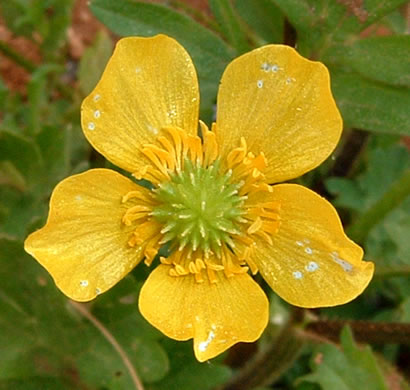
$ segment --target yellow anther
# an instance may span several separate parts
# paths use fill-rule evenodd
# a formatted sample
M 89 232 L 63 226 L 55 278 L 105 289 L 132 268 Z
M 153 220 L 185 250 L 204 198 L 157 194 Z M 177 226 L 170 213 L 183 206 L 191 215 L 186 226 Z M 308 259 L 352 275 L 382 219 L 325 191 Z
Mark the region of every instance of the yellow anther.
M 171 265 L 172 264 L 172 260 L 170 258 L 166 258 L 161 256 L 160 259 L 161 264 L 167 265 Z
M 224 268 L 224 266 L 220 264 L 216 264 L 212 262 L 211 261 L 206 259 L 205 262 L 207 268 L 216 271 L 222 271 Z
M 199 270 L 194 263 L 195 262 L 190 262 L 188 266 L 189 272 L 195 274 L 201 271 L 199 271 Z
M 185 268 L 178 264 L 177 263 L 174 267 L 174 268 L 176 272 L 179 276 L 187 275 L 188 273 L 188 272 Z
M 206 267 L 205 263 L 201 258 L 197 258 L 195 261 L 196 268 L 199 270 L 207 268 Z
M 215 129 L 214 124 L 211 132 L 208 128 L 204 122 L 200 121 L 200 127 L 203 140 L 203 166 L 207 167 L 214 163 L 218 156 L 218 147 L 214 130 Z
M 249 234 L 253 234 L 259 230 L 262 226 L 262 221 L 260 217 L 257 217 L 255 221 L 251 224 L 247 230 L 248 235 Z

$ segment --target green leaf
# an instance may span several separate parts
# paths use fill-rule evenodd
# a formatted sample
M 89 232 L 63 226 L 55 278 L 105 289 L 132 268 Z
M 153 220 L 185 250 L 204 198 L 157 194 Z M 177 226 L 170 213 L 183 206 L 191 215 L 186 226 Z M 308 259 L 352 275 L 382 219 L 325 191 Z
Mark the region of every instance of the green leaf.
M 131 349 L 135 358 L 135 362 L 137 370 L 140 374 L 143 381 L 149 383 L 157 382 L 163 378 L 169 371 L 169 362 L 168 357 L 161 345 L 157 342 L 140 339 L 131 338 Z M 125 344 L 128 340 L 124 340 Z
M 43 52 L 45 52 L 47 59 L 57 59 L 57 51 L 61 48 L 65 41 L 67 33 L 67 29 L 71 21 L 72 8 L 74 0 L 51 0 L 53 1 L 43 2 L 48 5 L 47 10 L 48 11 L 43 14 L 48 16 L 46 22 L 47 28 L 42 45 Z
M 88 95 L 96 85 L 102 74 L 106 64 L 112 53 L 113 49 L 113 42 L 107 33 L 102 29 L 97 35 L 92 45 L 86 49 L 80 60 L 78 74 L 79 86 L 84 95 Z
M 174 37 L 187 49 L 194 61 L 198 74 L 201 93 L 201 117 L 207 121 L 211 121 L 213 109 L 220 77 L 224 69 L 233 56 L 233 50 L 213 33 L 186 16 L 161 5 L 135 2 L 127 0 L 92 0 L 90 7 L 94 14 L 116 34 L 127 36 L 133 35 L 150 36 L 161 33 Z
M 162 340 L 161 344 L 167 352 L 170 357 L 170 369 L 166 377 L 159 382 L 153 384 L 150 390 L 190 390 L 194 389 L 211 390 L 218 388 L 229 380 L 232 374 L 231 369 L 221 363 L 224 359 L 224 354 L 217 357 L 206 363 L 200 363 L 195 359 L 193 351 L 192 340 L 184 342 L 177 341 L 167 338 Z
M 46 212 L 47 207 L 45 203 L 41 201 L 30 192 L 28 191 L 20 192 L 26 188 L 23 188 L 17 192 L 15 188 L 11 188 L 4 186 L 0 186 L 0 198 L 2 202 L 0 205 L 0 234 L 4 233 L 16 238 L 24 239 L 31 229 L 38 226 L 38 223 L 41 222 Z
M 24 238 L 28 228 L 34 228 L 33 223 L 38 224 L 44 216 L 47 207 L 46 202 L 51 190 L 59 180 L 67 175 L 69 166 L 67 145 L 66 139 L 68 132 L 59 128 L 44 127 L 37 137 L 35 141 L 8 131 L 0 131 L 0 185 L 0 197 L 2 201 L 0 220 L 1 218 L 0 231 L 15 237 Z
M 94 301 L 92 308 L 92 312 L 103 322 L 113 324 L 113 329 L 130 337 L 134 337 L 134 330 L 138 329 L 139 332 L 144 334 L 144 340 L 155 341 L 162 339 L 163 335 L 149 324 L 142 316 L 137 309 L 139 292 L 143 282 L 137 282 L 131 273 L 121 281 L 121 282 Z M 137 268 L 145 267 L 142 265 Z
M 385 133 L 405 135 L 410 135 L 410 113 L 408 107 L 410 107 L 410 94 L 407 89 L 394 87 L 385 85 L 365 79 L 359 75 L 342 72 L 335 69 L 331 69 L 332 90 L 345 122 L 347 126 L 378 132 Z
M 62 295 L 56 292 L 54 285 L 41 267 L 29 256 L 23 252 L 21 243 L 2 236 L 0 240 L 0 278 L 2 282 L 0 288 L 0 326 L 2 330 L 0 334 L 0 348 L 2 355 L 0 362 L 0 379 L 8 379 L 50 375 L 50 371 L 54 371 L 54 375 L 64 366 L 63 361 L 55 359 L 55 355 L 66 356 L 76 343 L 74 343 L 75 339 L 70 340 L 70 326 L 66 326 L 73 320 L 68 316 L 64 306 L 64 299 Z M 44 353 L 47 348 L 50 354 Z
M 397 86 L 410 87 L 410 36 L 399 36 L 391 36 L 373 37 L 345 43 L 346 44 L 334 46 L 324 53 L 323 61 L 333 66 L 343 67 L 345 70 L 350 69 L 366 78 Z M 408 95 L 410 92 L 406 91 Z
M 395 209 L 389 212 L 382 221 L 372 228 L 365 242 L 366 257 L 375 261 L 379 268 L 380 284 L 377 288 L 379 293 L 391 299 L 402 300 L 410 295 L 410 286 L 408 282 L 408 271 L 410 264 L 409 251 L 410 221 L 410 194 L 403 201 L 394 203 Z M 370 151 L 367 170 L 357 178 L 357 184 L 361 191 L 365 206 L 360 211 L 365 213 L 375 205 L 392 187 L 403 176 L 410 165 L 410 156 L 405 146 L 396 144 L 382 147 L 378 146 Z M 383 276 L 393 274 L 394 278 Z M 401 270 L 403 276 L 399 278 Z
M 402 260 L 406 264 L 410 265 L 410 260 L 409 256 L 410 250 L 410 239 L 409 241 L 410 233 L 410 196 L 409 194 L 407 201 L 400 207 L 395 211 L 393 218 L 389 218 L 385 223 L 385 228 L 387 235 L 395 245 L 397 250 L 397 258 Z
M 381 222 L 372 229 L 366 241 L 366 245 L 367 257 L 377 259 L 377 264 L 382 267 L 392 267 L 405 265 L 410 266 L 409 250 L 410 222 L 410 195 L 406 200 L 394 210 Z M 407 280 L 403 280 L 403 288 L 399 287 L 404 298 L 410 294 L 410 286 Z
M 23 193 L 27 188 L 26 181 L 22 173 L 9 161 L 0 161 L 0 185 L 7 186 L 15 189 Z
M 92 307 L 92 311 L 98 319 L 107 324 L 107 327 L 124 348 L 144 382 L 150 383 L 161 380 L 169 371 L 169 360 L 163 348 L 159 345 L 158 340 L 163 338 L 162 334 L 154 328 L 143 318 L 138 309 L 138 296 L 142 283 L 137 283 L 133 275 L 129 275 L 117 285 L 94 302 Z M 94 348 L 90 353 L 99 355 L 104 353 Z
M 406 147 L 398 143 L 398 137 L 379 135 L 372 138 L 363 160 L 366 164 L 364 170 L 353 179 L 341 178 L 331 178 L 326 181 L 326 188 L 333 194 L 337 196 L 334 202 L 337 206 L 355 211 L 353 222 L 380 201 L 392 187 L 403 176 L 410 165 L 410 156 Z M 395 209 L 390 211 L 381 222 L 372 228 L 366 241 L 366 257 L 373 260 L 377 260 L 377 264 L 384 267 L 406 264 L 410 264 L 408 254 L 410 249 L 408 245 L 410 232 L 410 228 L 408 220 L 410 213 L 410 199 L 409 195 L 401 204 L 394 203 Z
M 374 141 L 371 144 L 366 157 L 367 165 L 366 170 L 357 179 L 358 184 L 363 191 L 365 200 L 365 208 L 369 208 L 382 197 L 389 188 L 403 175 L 410 165 L 410 156 L 406 147 L 397 141 L 390 145 L 380 145 Z M 381 136 L 378 136 L 375 140 Z
M 87 382 L 102 385 L 110 388 L 126 389 L 135 387 L 126 368 L 123 363 L 118 357 L 112 346 L 98 334 L 92 331 L 85 332 L 83 336 L 87 341 L 87 348 L 77 355 L 76 361 L 79 372 L 82 378 Z M 122 346 L 128 357 L 141 379 L 146 383 L 156 382 L 166 375 L 169 367 L 169 363 L 168 358 L 163 349 L 157 342 L 143 340 L 140 334 L 137 339 L 134 335 L 138 332 L 138 328 L 133 328 L 131 337 L 121 336 L 118 330 L 111 333 Z M 129 336 L 131 332 L 129 330 L 126 335 Z M 133 327 L 130 322 L 129 327 Z
M 295 390 L 321 390 L 321 387 L 314 383 L 304 382 L 300 383 L 298 383 L 297 388 L 296 386 Z
M 67 128 L 63 129 L 55 127 L 44 126 L 36 138 L 37 144 L 40 148 L 45 167 L 45 171 L 40 180 L 40 190 L 42 194 L 48 195 L 57 183 L 68 175 L 70 167 L 70 151 L 71 129 Z
M 61 66 L 52 63 L 50 64 L 45 64 L 41 65 L 32 73 L 30 81 L 28 84 L 28 97 L 29 101 L 28 110 L 28 129 L 31 134 L 38 134 L 40 131 L 44 122 L 44 118 L 48 116 L 50 109 L 49 95 L 50 89 L 48 77 L 50 73 L 57 73 L 62 71 Z
M 379 218 L 385 216 L 393 210 L 400 206 L 410 195 L 410 170 L 407 165 L 407 169 L 400 169 L 403 167 L 399 167 L 399 172 L 403 172 L 401 176 L 390 186 L 386 188 L 383 188 L 383 197 L 373 204 L 365 213 L 370 220 L 369 222 L 373 224 L 379 221 Z
M 406 0 L 365 0 L 362 2 L 356 2 L 344 0 L 339 1 L 317 0 L 272 0 L 282 11 L 287 17 L 296 30 L 299 38 L 298 42 L 299 48 L 304 54 L 309 54 L 314 53 L 315 58 L 321 58 L 320 53 L 337 42 L 343 42 L 349 39 L 406 2 Z
M 29 25 L 29 20 L 25 15 L 28 6 L 22 2 L 17 0 L 11 0 L 9 1 L 5 1 L 0 3 L 0 10 L 2 15 L 9 29 L 18 35 L 23 35 L 27 36 L 31 33 L 31 29 Z
M 44 166 L 41 154 L 37 146 L 30 140 L 20 135 L 4 130 L 0 132 L 0 161 L 8 161 L 17 169 L 21 176 L 25 178 L 27 184 L 32 185 L 43 172 Z
M 385 16 L 381 22 L 381 23 L 394 33 L 397 34 L 402 34 L 400 35 L 408 34 L 408 26 L 407 19 L 405 15 L 406 13 L 401 11 L 401 9 L 396 9 L 396 10 L 389 14 Z
M 156 382 L 160 380 L 168 373 L 169 367 L 168 357 L 163 348 L 156 340 L 163 337 L 144 320 L 138 310 L 137 299 L 139 291 L 132 276 L 128 277 L 116 286 L 123 293 L 129 288 L 126 295 L 118 294 L 115 288 L 106 294 L 104 307 L 109 301 L 109 318 L 94 316 L 99 320 L 122 347 L 141 379 L 146 383 Z M 87 381 L 98 384 L 104 384 L 110 387 L 121 389 L 133 387 L 130 376 L 123 363 L 119 358 L 111 345 L 101 335 L 91 331 L 87 337 L 92 347 L 86 349 L 79 355 L 77 362 L 80 372 Z M 101 308 L 97 299 L 93 306 L 94 312 L 101 313 Z
M 71 19 L 71 15 L 73 0 L 33 0 L 29 1 L 25 0 L 10 0 L 1 2 L 0 9 L 8 27 L 18 35 L 24 35 L 33 40 L 33 33 L 40 37 L 36 40 L 41 42 L 41 46 L 43 53 L 47 59 L 56 58 L 57 49 L 63 44 L 66 37 L 66 30 Z
M 388 390 L 381 370 L 376 360 L 370 347 L 359 348 L 354 342 L 350 328 L 345 328 L 341 334 L 342 351 L 332 344 L 325 344 L 317 348 L 311 363 L 313 373 L 307 375 L 300 378 L 300 381 L 306 381 L 320 384 L 323 390 L 355 390 L 359 389 Z
M 209 5 L 216 19 L 221 30 L 229 42 L 239 53 L 243 53 L 250 50 L 250 47 L 245 33 L 244 32 L 241 20 L 239 19 L 237 14 L 230 1 L 228 0 L 210 0 Z
M 323 39 L 324 31 L 327 27 L 327 19 L 325 18 L 320 23 L 318 7 L 322 7 L 323 1 L 319 2 L 311 0 L 273 0 L 273 2 L 283 13 L 298 33 L 298 43 L 299 49 L 304 55 L 309 55 L 312 48 L 321 44 Z M 324 27 L 321 23 L 325 24 Z
M 402 317 L 402 321 L 405 322 L 410 323 L 410 297 L 408 297 L 402 302 L 401 307 Z
M 47 377 L 31 377 L 26 379 L 20 379 L 0 380 L 0 390 L 40 390 L 68 390 L 70 389 L 67 384 L 64 383 L 57 378 Z
M 357 184 L 350 179 L 337 177 L 332 177 L 326 180 L 326 187 L 329 192 L 337 197 L 333 204 L 339 207 L 345 208 L 353 210 L 358 211 L 362 210 L 364 206 L 364 199 L 362 191 L 358 188 Z
M 250 27 L 252 29 L 267 43 L 283 43 L 284 17 L 282 13 L 272 0 L 237 0 L 234 2 L 236 10 L 239 14 Z
M 169 376 L 158 384 L 158 387 L 154 387 L 155 390 L 160 390 L 164 389 L 171 390 L 190 390 L 194 389 L 211 390 L 224 383 L 230 378 L 231 373 L 229 368 L 216 363 L 207 364 L 191 363 L 172 375 Z
M 3 111 L 6 105 L 5 102 L 7 97 L 10 92 L 8 88 L 2 79 L 0 79 L 0 110 L 2 110 Z
M 69 388 L 99 388 L 106 386 L 110 389 L 123 389 L 134 388 L 128 372 L 118 353 L 108 341 L 89 319 L 84 317 L 59 291 L 45 270 L 23 251 L 21 243 L 2 236 L 0 240 L 0 299 L 0 329 L 0 349 L 2 354 L 0 361 L 0 380 L 28 379 L 36 377 L 57 377 L 64 383 L 70 383 Z M 139 315 L 137 304 L 129 304 L 129 315 L 117 321 L 103 322 L 97 319 L 110 332 L 127 354 L 142 378 L 148 382 L 159 380 L 166 374 L 169 362 L 163 348 L 144 331 L 147 327 L 138 327 L 133 318 Z M 133 281 L 134 293 L 138 294 L 138 288 Z M 111 314 L 115 319 L 115 304 Z
M 345 327 L 341 333 L 341 344 L 345 355 L 355 367 L 359 368 L 357 372 L 364 387 L 366 385 L 375 390 L 379 389 L 382 390 L 386 389 L 386 385 L 380 368 L 370 346 L 360 347 L 355 344 L 352 332 L 349 327 Z M 355 381 L 356 384 L 360 383 Z
M 104 389 L 134 389 L 135 387 L 131 378 L 127 370 L 122 362 L 113 351 L 113 347 L 91 329 L 86 328 L 82 333 L 81 337 L 84 341 L 84 348 L 74 357 L 79 376 L 85 383 L 97 385 Z

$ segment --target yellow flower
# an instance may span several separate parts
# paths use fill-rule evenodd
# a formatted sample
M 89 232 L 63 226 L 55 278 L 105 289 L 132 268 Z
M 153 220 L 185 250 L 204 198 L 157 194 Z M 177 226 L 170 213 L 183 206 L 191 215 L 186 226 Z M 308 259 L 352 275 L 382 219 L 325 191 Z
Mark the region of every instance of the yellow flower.
M 330 91 L 328 71 L 323 64 L 304 59 L 292 48 L 281 45 L 268 45 L 241 56 L 229 65 L 223 75 L 218 94 L 217 118 L 210 131 L 198 118 L 199 94 L 196 72 L 188 53 L 174 40 L 161 34 L 152 38 L 126 38 L 119 41 L 99 83 L 82 104 L 82 127 L 89 142 L 109 160 L 138 178 L 152 182 L 152 190 L 145 188 L 112 170 L 95 169 L 67 178 L 56 187 L 51 197 L 48 223 L 26 239 L 25 249 L 47 269 L 63 293 L 76 301 L 88 301 L 112 287 L 142 260 L 149 266 L 163 244 L 168 243 L 171 254 L 156 265 L 141 290 L 139 301 L 140 312 L 151 324 L 173 339 L 186 340 L 193 338 L 195 355 L 201 361 L 214 357 L 239 341 L 251 342 L 259 338 L 268 322 L 268 301 L 263 291 L 250 275 L 259 272 L 274 291 L 291 304 L 309 308 L 343 304 L 357 297 L 368 284 L 373 274 L 373 263 L 362 261 L 362 249 L 346 237 L 335 209 L 323 198 L 306 188 L 295 184 L 272 184 L 297 177 L 319 165 L 335 148 L 341 133 L 342 121 Z

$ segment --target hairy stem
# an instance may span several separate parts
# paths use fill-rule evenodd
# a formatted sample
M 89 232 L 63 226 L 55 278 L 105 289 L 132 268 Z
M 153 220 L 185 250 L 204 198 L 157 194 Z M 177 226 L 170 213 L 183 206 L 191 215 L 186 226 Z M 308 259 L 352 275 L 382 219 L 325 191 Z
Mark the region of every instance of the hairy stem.
M 94 316 L 89 311 L 84 304 L 78 303 L 73 301 L 69 301 L 72 306 L 82 315 L 90 321 L 101 333 L 106 339 L 113 347 L 119 355 L 128 371 L 131 378 L 137 390 L 144 390 L 144 387 L 140 379 L 127 355 L 124 350 L 114 337 L 104 325 Z
M 341 320 L 327 320 L 317 319 L 309 323 L 305 326 L 304 331 L 319 336 L 320 339 L 324 338 L 333 341 L 339 341 L 340 337 L 339 336 L 341 331 L 345 325 L 349 325 L 353 332 L 355 338 L 358 342 L 382 344 L 396 343 L 401 344 L 410 344 L 410 324 L 404 323 L 390 323 L 363 321 Z

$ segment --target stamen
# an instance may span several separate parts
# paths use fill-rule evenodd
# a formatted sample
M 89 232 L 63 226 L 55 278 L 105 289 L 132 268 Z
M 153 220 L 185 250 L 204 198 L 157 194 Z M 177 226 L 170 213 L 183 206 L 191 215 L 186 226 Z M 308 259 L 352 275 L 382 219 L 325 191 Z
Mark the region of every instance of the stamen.
M 200 125 L 201 133 L 203 140 L 203 147 L 204 151 L 203 156 L 203 166 L 208 167 L 213 164 L 216 160 L 218 156 L 218 148 L 214 131 L 209 131 L 205 123 L 200 120 Z
M 248 234 L 252 234 L 258 231 L 262 226 L 262 221 L 260 217 L 258 216 L 256 219 L 248 229 L 247 232 Z
M 187 134 L 184 130 L 174 127 L 162 128 L 154 143 L 144 145 L 143 152 L 147 160 L 147 166 L 132 175 L 151 181 L 156 188 L 152 190 L 144 190 L 144 196 L 138 191 L 131 191 L 123 197 L 122 201 L 127 207 L 122 219 L 125 226 L 135 226 L 135 230 L 129 240 L 129 245 L 143 251 L 146 265 L 151 264 L 161 245 L 168 243 L 171 254 L 167 259 L 160 257 L 161 263 L 170 267 L 169 275 L 176 277 L 192 275 L 197 283 L 201 283 L 208 278 L 209 283 L 216 283 L 220 277 L 217 273 L 222 272 L 227 278 L 250 270 L 254 275 L 258 270 L 252 258 L 253 249 L 256 242 L 262 240 L 272 245 L 272 237 L 280 228 L 280 204 L 276 202 L 259 202 L 262 197 L 260 192 L 272 192 L 271 188 L 265 181 L 264 171 L 268 162 L 263 154 L 249 152 L 246 139 L 242 136 L 239 146 L 222 159 L 218 160 L 218 149 L 215 132 L 209 131 L 205 124 L 200 122 L 201 138 Z
M 160 240 L 162 236 L 161 229 L 162 225 L 153 219 L 151 214 L 157 203 L 156 203 L 149 190 L 141 187 L 139 190 L 131 191 L 126 194 L 122 197 L 122 202 L 125 206 L 129 205 L 122 218 L 122 223 L 127 226 L 132 226 L 134 223 L 136 227 L 128 241 L 128 245 L 142 251 L 145 256 L 145 263 L 150 265 L 159 250 L 160 244 Z

